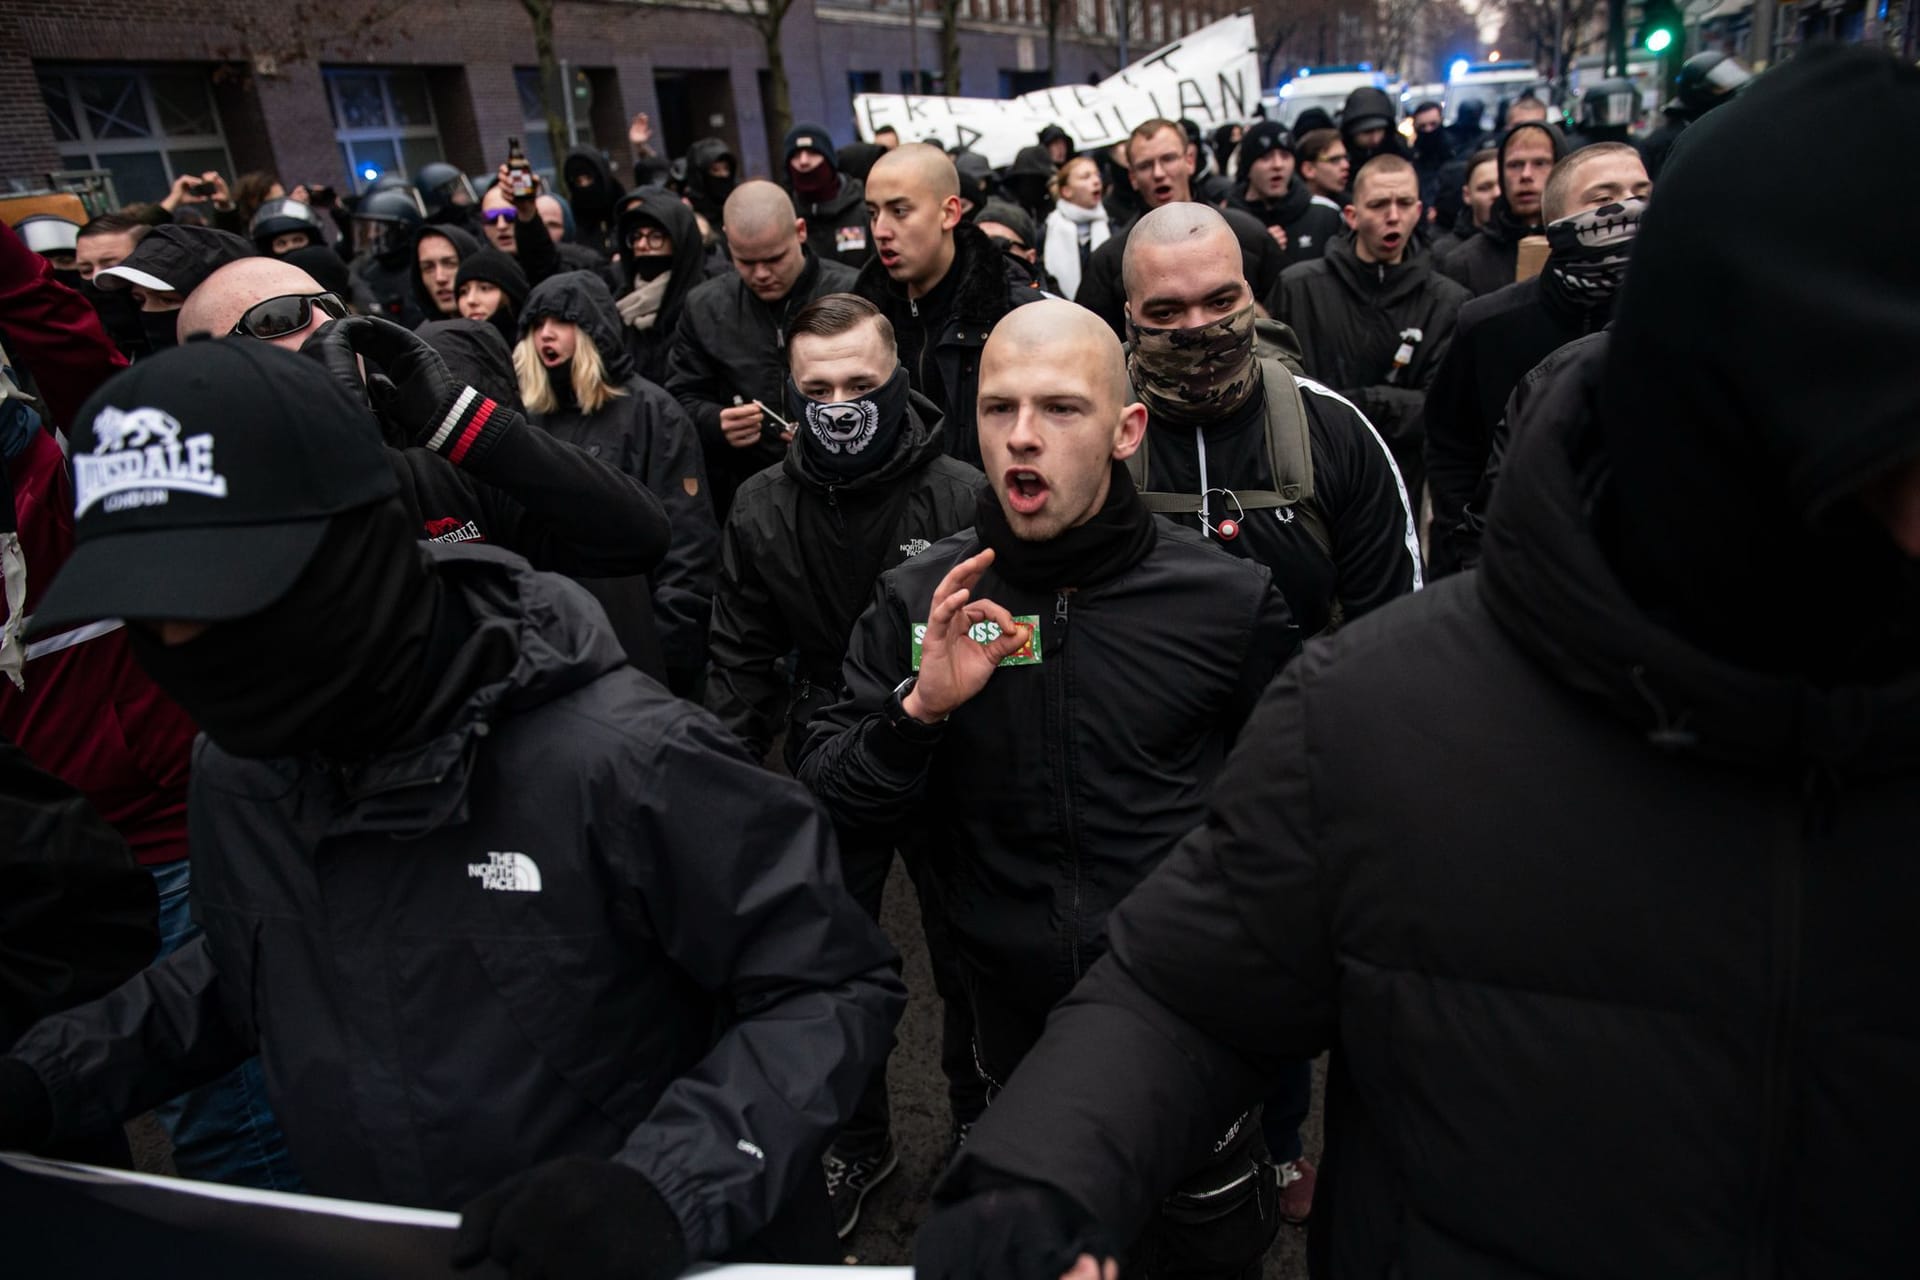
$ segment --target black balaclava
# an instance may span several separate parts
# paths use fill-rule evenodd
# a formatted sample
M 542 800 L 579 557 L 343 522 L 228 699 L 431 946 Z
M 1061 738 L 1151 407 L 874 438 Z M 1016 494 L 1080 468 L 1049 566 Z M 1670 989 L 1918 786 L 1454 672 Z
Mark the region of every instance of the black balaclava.
M 152 353 L 141 318 L 143 310 L 126 289 L 106 290 L 90 280 L 81 282 L 78 288 L 100 318 L 103 326 L 117 347 L 130 358 L 138 358 Z
M 1690 127 L 1677 144 L 1644 221 L 1615 317 L 1598 415 L 1610 472 L 1596 512 L 1602 544 L 1629 592 L 1656 619 L 1710 653 L 1750 669 L 1802 675 L 1817 684 L 1874 683 L 1920 667 L 1920 564 L 1904 555 L 1856 497 L 1865 481 L 1920 453 L 1920 385 L 1907 360 L 1920 349 L 1920 255 L 1909 251 L 1911 210 L 1920 205 L 1920 168 L 1889 163 L 1906 122 L 1920 118 L 1920 72 L 1876 50 L 1815 44 L 1758 79 L 1739 99 Z M 1813 236 L 1774 188 L 1779 155 L 1818 153 L 1858 181 L 1845 232 Z M 1860 122 L 1860 128 L 1834 130 L 1835 119 Z
M 157 352 L 178 345 L 177 326 L 180 312 L 179 308 L 158 311 L 142 309 L 137 313 L 144 340 L 150 351 Z
M 795 425 L 797 439 L 810 464 L 824 472 L 849 479 L 873 471 L 889 459 L 906 427 L 909 401 L 909 383 L 905 367 L 897 367 L 890 379 L 864 396 L 847 401 L 824 403 L 807 398 L 789 375 L 786 381 L 788 412 Z
M 193 640 L 170 647 L 141 625 L 128 628 L 131 647 L 144 670 L 224 751 L 240 757 L 271 758 L 315 753 L 340 762 L 354 762 L 431 735 L 439 726 L 418 723 L 461 640 L 460 610 L 448 607 L 450 594 L 416 542 L 412 524 L 398 498 L 335 515 L 313 559 L 286 594 L 253 616 L 214 624 Z

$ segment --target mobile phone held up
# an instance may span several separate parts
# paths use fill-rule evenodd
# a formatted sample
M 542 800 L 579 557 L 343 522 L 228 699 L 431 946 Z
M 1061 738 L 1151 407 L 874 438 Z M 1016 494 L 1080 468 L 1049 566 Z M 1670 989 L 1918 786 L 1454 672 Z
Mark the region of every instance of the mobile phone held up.
M 523 151 L 519 137 L 509 137 L 508 142 L 507 166 L 508 170 L 508 194 L 517 200 L 533 197 L 536 189 L 536 177 Z

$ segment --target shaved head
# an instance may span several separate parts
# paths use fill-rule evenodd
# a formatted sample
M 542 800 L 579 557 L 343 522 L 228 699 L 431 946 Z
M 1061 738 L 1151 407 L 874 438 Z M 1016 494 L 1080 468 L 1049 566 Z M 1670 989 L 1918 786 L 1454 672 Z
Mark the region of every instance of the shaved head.
M 757 240 L 792 230 L 796 215 L 792 200 L 783 188 L 768 180 L 752 180 L 737 186 L 724 203 L 723 223 L 729 234 Z
M 1211 206 L 1190 202 L 1175 202 L 1149 212 L 1136 223 L 1126 240 L 1122 264 L 1123 288 L 1130 297 L 1139 293 L 1143 283 L 1139 278 L 1142 263 L 1154 256 L 1152 251 L 1178 245 L 1205 243 L 1225 237 L 1217 247 L 1229 251 L 1237 261 L 1241 256 L 1238 239 L 1222 214 Z
M 216 337 L 226 337 L 247 309 L 264 300 L 283 295 L 319 295 L 326 290 L 305 271 L 281 259 L 253 256 L 230 263 L 213 272 L 187 297 L 178 321 L 178 333 L 183 340 L 190 334 L 209 333 Z
M 1045 541 L 1092 518 L 1106 501 L 1114 462 L 1129 457 L 1139 448 L 1146 426 L 1146 407 L 1130 401 L 1123 349 L 1105 322 L 1091 311 L 1055 298 L 1015 308 L 996 324 L 981 354 L 976 415 L 983 466 L 1015 536 L 1024 541 Z
M 960 189 L 957 171 L 951 158 L 937 147 L 922 143 L 901 145 L 877 160 L 867 178 L 869 191 L 878 182 L 886 189 L 908 184 L 923 197 L 936 201 L 959 196 Z
M 1014 349 L 1041 354 L 1042 362 L 1085 375 L 1093 387 L 1106 393 L 1115 412 L 1127 403 L 1130 386 L 1123 348 L 1109 326 L 1097 314 L 1077 304 L 1057 299 L 1047 299 L 1012 309 L 994 327 L 981 357 L 981 381 L 984 386 L 990 362 Z

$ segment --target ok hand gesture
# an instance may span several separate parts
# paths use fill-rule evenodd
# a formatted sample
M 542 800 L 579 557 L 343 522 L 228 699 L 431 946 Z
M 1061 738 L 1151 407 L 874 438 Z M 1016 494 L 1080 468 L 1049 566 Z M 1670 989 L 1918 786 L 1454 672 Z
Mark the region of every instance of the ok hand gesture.
M 994 559 L 993 549 L 988 549 L 954 566 L 938 585 L 921 648 L 921 666 L 914 686 L 902 703 L 904 712 L 914 719 L 930 723 L 940 721 L 982 691 L 1000 661 L 1024 648 L 1032 630 L 1029 624 L 1015 622 L 1006 609 L 990 600 L 971 600 L 971 590 Z M 986 644 L 975 640 L 968 632 L 982 621 L 998 624 L 999 636 Z

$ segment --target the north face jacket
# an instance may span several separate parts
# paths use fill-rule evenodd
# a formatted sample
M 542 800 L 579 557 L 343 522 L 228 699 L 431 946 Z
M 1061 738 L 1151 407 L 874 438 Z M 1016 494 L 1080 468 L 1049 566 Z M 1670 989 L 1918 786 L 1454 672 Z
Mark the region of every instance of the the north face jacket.
M 784 419 L 788 414 L 785 388 L 788 371 L 786 330 L 794 315 L 820 295 L 851 290 L 858 275 L 852 268 L 811 255 L 788 295 L 774 305 L 760 301 L 735 270 L 703 283 L 690 292 L 669 354 L 666 389 L 679 401 L 698 430 L 717 509 L 723 519 L 736 489 L 748 476 L 780 462 L 787 448 L 775 435 L 743 449 L 729 445 L 720 429 L 720 412 L 737 398 L 759 401 Z
M 841 670 L 853 625 L 870 602 L 879 576 L 974 523 L 977 493 L 986 480 L 976 469 L 945 456 L 937 411 L 922 397 L 914 396 L 906 426 L 892 456 L 869 474 L 843 480 L 815 466 L 805 440 L 797 438 L 780 467 L 763 471 L 742 485 L 722 535 L 720 586 L 715 596 L 709 643 L 712 665 L 705 693 L 707 707 L 761 759 L 785 723 L 790 753 L 797 755 L 809 714 L 842 697 Z M 788 655 L 799 654 L 791 682 L 786 673 Z
M 992 328 L 1009 310 L 1045 297 L 1029 277 L 1017 275 L 983 232 L 964 222 L 953 231 L 956 254 L 946 280 L 932 292 L 945 296 L 948 306 L 935 334 L 920 317 L 923 301 L 909 300 L 903 287 L 894 283 L 876 258 L 868 262 L 858 276 L 854 291 L 875 304 L 892 324 L 912 388 L 935 402 L 944 416 L 945 448 L 949 455 L 977 469 L 981 464 L 976 415 L 980 355 Z
M 581 413 L 566 389 L 562 408 L 536 419 L 539 426 L 643 483 L 659 500 L 667 515 L 671 535 L 668 549 L 651 576 L 652 622 L 670 683 L 678 692 L 691 688 L 705 661 L 705 637 L 716 572 L 718 528 L 706 489 L 706 473 L 696 432 L 677 402 L 658 386 L 635 373 L 622 339 L 618 314 L 604 285 L 589 272 L 567 272 L 550 278 L 532 291 L 522 318 L 522 335 L 542 316 L 553 316 L 576 325 L 597 349 L 610 379 L 626 392 L 592 415 Z M 586 583 L 612 614 L 628 609 L 638 583 L 619 579 L 596 579 Z
M 915 669 L 915 631 L 929 616 L 935 586 L 954 565 L 983 549 L 972 530 L 950 537 L 883 576 L 873 602 L 854 629 L 841 677 L 848 694 L 813 720 L 798 773 L 850 839 L 912 833 L 924 844 L 939 909 L 946 918 L 981 1020 L 980 1063 L 998 1080 L 1026 1050 L 1049 1009 L 1105 950 L 1107 914 L 1197 821 L 1217 768 L 1259 691 L 1296 646 L 1291 618 L 1263 566 L 1218 554 L 1185 529 L 1161 525 L 1152 550 L 1138 564 L 1100 585 L 1050 594 L 1023 589 L 988 568 L 972 592 L 1037 625 L 1031 661 L 1003 664 L 980 694 L 951 714 L 931 744 L 909 741 L 892 727 L 882 709 L 894 689 Z
M 1448 348 L 1459 311 L 1470 296 L 1464 287 L 1434 272 L 1429 257 L 1410 254 L 1396 265 L 1361 262 L 1351 236 L 1336 240 L 1322 258 L 1287 269 L 1267 303 L 1273 318 L 1290 325 L 1301 342 L 1305 372 L 1351 400 L 1387 441 L 1411 494 L 1419 493 L 1423 476 L 1421 411 Z M 1395 368 L 1403 348 L 1407 359 Z
M 113 1124 L 259 1053 L 275 1114 L 309 1190 L 324 1195 L 450 1209 L 538 1162 L 568 1154 L 621 1160 L 645 1176 L 675 1211 L 692 1258 L 714 1258 L 754 1236 L 807 1177 L 888 1047 L 903 997 L 888 944 L 841 887 L 830 826 L 804 791 L 749 762 L 719 724 L 627 666 L 580 588 L 487 547 L 429 549 L 473 617 L 473 644 L 511 643 L 517 655 L 507 676 L 467 694 L 449 688 L 436 733 L 422 744 L 341 768 L 303 759 L 241 760 L 203 740 L 194 771 L 195 909 L 206 935 L 99 1001 L 39 1023 L 14 1049 L 51 1093 L 56 1140 Z
M 1276 200 L 1250 201 L 1244 184 L 1238 186 L 1225 207 L 1246 214 L 1268 228 L 1279 226 L 1286 234 L 1287 244 L 1280 257 L 1279 270 L 1322 256 L 1331 242 L 1347 231 L 1340 211 L 1315 202 L 1307 185 L 1296 176 L 1283 196 Z
M 864 185 L 861 179 L 842 173 L 837 194 L 826 201 L 808 202 L 790 192 L 797 214 L 807 222 L 807 244 L 811 252 L 823 259 L 836 262 L 858 273 L 872 255 L 870 240 L 870 222 L 864 206 Z

